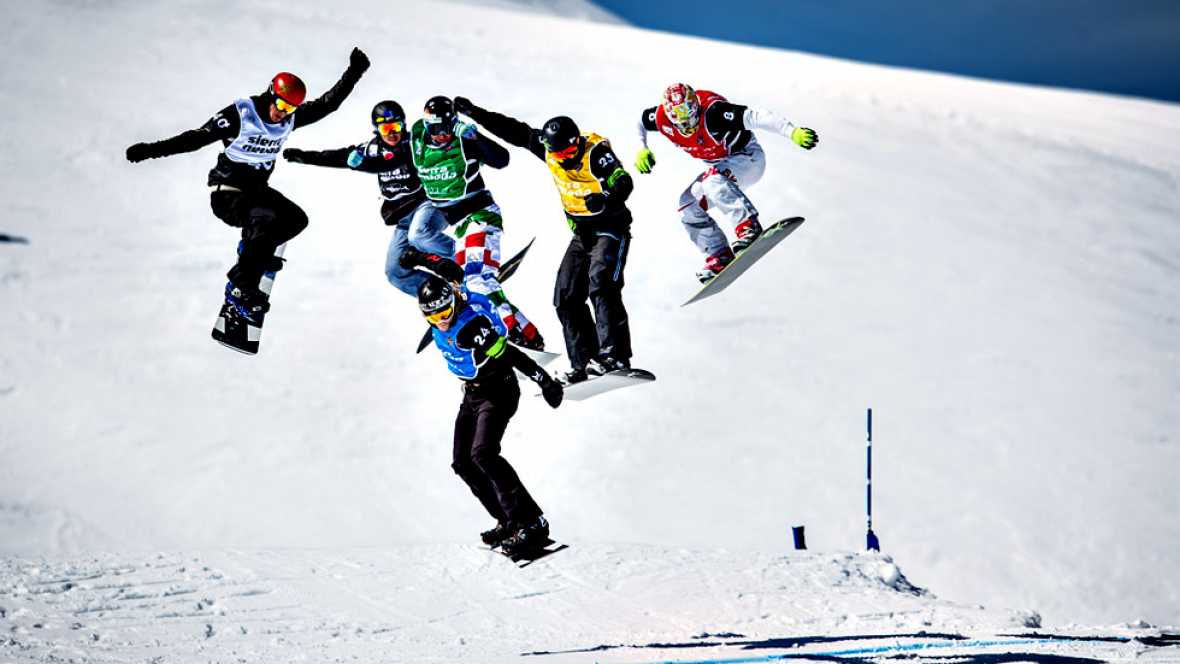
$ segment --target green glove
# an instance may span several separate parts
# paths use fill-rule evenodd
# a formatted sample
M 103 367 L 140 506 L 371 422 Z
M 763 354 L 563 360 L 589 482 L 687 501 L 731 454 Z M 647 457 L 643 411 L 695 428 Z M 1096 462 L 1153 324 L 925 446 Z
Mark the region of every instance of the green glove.
M 640 150 L 636 158 L 635 164 L 638 171 L 644 174 L 650 173 L 656 162 L 654 154 L 650 149 L 645 147 Z
M 814 130 L 804 127 L 797 127 L 792 131 L 790 136 L 791 140 L 804 149 L 810 150 L 816 146 L 818 142 L 818 136 Z

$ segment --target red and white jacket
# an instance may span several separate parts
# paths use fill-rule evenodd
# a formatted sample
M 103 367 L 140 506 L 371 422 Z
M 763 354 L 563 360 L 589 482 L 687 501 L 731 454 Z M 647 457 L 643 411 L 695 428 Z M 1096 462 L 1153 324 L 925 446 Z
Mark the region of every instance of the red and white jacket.
M 686 135 L 674 126 L 661 106 L 655 106 L 644 110 L 639 123 L 639 133 L 642 144 L 647 148 L 647 134 L 651 131 L 658 131 L 692 157 L 709 162 L 719 161 L 732 154 L 742 152 L 753 137 L 752 129 L 764 129 L 789 137 L 796 125 L 773 112 L 730 103 L 722 96 L 709 90 L 698 90 L 697 95 L 700 103 L 699 124 L 696 132 Z

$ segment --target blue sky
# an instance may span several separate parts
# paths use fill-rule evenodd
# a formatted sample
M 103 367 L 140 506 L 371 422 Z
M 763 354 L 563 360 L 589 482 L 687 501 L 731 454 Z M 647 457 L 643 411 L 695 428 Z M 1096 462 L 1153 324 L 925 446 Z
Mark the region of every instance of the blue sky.
M 1180 101 L 1180 0 L 839 0 L 594 0 L 598 4 L 637 25 L 660 30 L 791 49 L 870 62 L 950 72 L 973 76 Z

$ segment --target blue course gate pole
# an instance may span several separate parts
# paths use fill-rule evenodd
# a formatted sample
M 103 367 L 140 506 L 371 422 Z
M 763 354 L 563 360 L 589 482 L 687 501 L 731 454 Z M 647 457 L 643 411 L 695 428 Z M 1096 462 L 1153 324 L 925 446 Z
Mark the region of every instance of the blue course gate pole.
M 874 533 L 872 527 L 872 410 L 870 407 L 867 412 L 867 434 L 866 457 L 866 508 L 867 524 L 866 545 L 868 550 L 878 551 L 880 550 L 878 538 Z

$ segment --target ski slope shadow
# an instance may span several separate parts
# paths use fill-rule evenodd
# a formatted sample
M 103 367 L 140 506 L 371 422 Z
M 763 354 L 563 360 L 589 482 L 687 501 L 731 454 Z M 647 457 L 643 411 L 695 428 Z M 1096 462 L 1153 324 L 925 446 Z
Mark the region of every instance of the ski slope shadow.
M 704 634 L 692 637 L 694 641 L 681 643 L 655 642 L 644 644 L 603 644 L 587 648 L 558 651 L 542 651 L 522 653 L 522 656 L 554 655 L 605 651 L 624 648 L 639 649 L 687 649 L 711 647 L 735 647 L 744 650 L 766 649 L 770 648 L 787 649 L 816 644 L 840 642 L 903 638 L 933 638 L 950 640 L 967 638 L 962 635 L 922 632 L 911 634 L 891 634 L 836 636 L 813 636 L 774 638 L 755 641 L 729 640 L 719 641 L 710 639 L 742 639 L 745 635 L 732 633 Z
M 777 653 L 763 656 L 719 657 L 697 660 L 659 660 L 673 664 L 741 664 L 787 660 L 827 661 L 851 664 L 869 664 L 886 659 L 914 659 L 915 651 L 930 650 L 1005 647 L 1010 651 L 1001 653 L 960 653 L 944 655 L 921 654 L 922 661 L 950 661 L 973 664 L 1003 664 L 1011 662 L 1042 662 L 1052 664 L 1084 664 L 1107 661 L 1095 658 L 1030 651 L 1027 646 L 1072 642 L 1123 644 L 1133 642 L 1152 648 L 1180 646 L 1180 635 L 1165 634 L 1153 637 L 1079 636 L 1034 633 L 1004 635 L 988 640 L 978 640 L 959 634 L 919 632 L 907 634 L 872 634 L 868 635 L 788 637 L 757 640 L 739 640 L 743 634 L 705 634 L 693 637 L 693 641 L 677 643 L 617 644 L 604 644 L 582 649 L 525 652 L 521 656 L 537 656 L 600 652 L 621 649 L 650 650 L 666 650 L 731 647 L 739 651 L 786 650 L 821 644 L 907 639 L 922 639 L 915 643 L 856 647 L 827 651 L 799 653 Z
M 1133 637 L 1119 636 L 1093 636 L 1041 633 L 1018 634 L 1000 635 L 1010 638 L 1024 638 L 1057 641 L 1092 643 L 1109 643 L 1114 644 L 1135 642 L 1145 646 L 1154 648 L 1175 647 L 1180 648 L 1180 634 L 1166 633 L 1155 636 L 1137 636 Z

